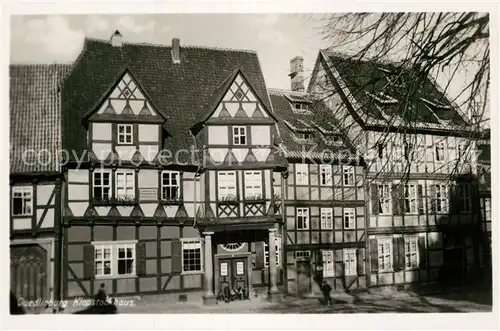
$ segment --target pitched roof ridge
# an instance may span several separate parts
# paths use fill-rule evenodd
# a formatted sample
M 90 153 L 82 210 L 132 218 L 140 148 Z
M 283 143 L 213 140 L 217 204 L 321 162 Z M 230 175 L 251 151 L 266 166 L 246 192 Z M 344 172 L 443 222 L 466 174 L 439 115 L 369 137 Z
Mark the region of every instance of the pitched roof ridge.
M 243 52 L 256 54 L 258 51 L 252 50 L 235 48 L 221 47 L 210 46 L 196 45 L 191 45 L 187 44 L 183 45 L 181 43 L 180 48 L 189 48 L 204 49 L 222 51 Z M 164 48 L 171 48 L 170 44 L 151 43 L 145 42 L 128 42 L 124 41 L 122 45 L 141 46 L 159 47 Z M 86 40 L 90 41 L 99 42 L 103 43 L 110 44 L 110 40 L 96 38 L 92 37 L 85 37 Z
M 276 95 L 284 95 L 288 94 L 290 95 L 307 96 L 311 96 L 312 94 L 308 92 L 302 92 L 294 91 L 286 89 L 272 88 L 268 88 L 268 92 L 271 94 Z
M 58 67 L 68 66 L 68 67 L 73 65 L 73 62 L 61 63 L 56 62 L 50 63 L 30 63 L 26 62 L 28 63 L 13 63 L 9 64 L 9 67 L 55 67 L 60 66 Z
M 355 53 L 344 52 L 340 52 L 334 51 L 328 48 L 327 48 L 319 50 L 329 56 L 340 57 L 338 58 L 345 59 L 356 60 L 362 62 L 384 65 L 390 65 L 401 66 L 403 63 L 400 61 L 388 59 L 382 59 L 370 57 L 364 57 L 360 59 L 358 55 Z

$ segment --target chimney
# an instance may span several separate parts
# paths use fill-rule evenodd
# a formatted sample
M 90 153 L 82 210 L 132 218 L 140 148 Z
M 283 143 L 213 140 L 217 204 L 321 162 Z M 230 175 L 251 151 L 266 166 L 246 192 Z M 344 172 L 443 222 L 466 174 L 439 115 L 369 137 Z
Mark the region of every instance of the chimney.
M 299 92 L 303 92 L 305 91 L 304 82 L 303 61 L 303 57 L 299 56 L 296 56 L 290 60 L 290 72 L 289 76 L 291 77 L 291 90 L 294 91 Z
M 172 57 L 173 63 L 180 63 L 180 39 L 178 38 L 173 38 L 172 41 L 172 48 L 171 53 L 172 51 Z
M 121 33 L 117 30 L 116 30 L 113 35 L 112 35 L 110 40 L 113 47 L 121 47 L 123 44 L 123 37 Z

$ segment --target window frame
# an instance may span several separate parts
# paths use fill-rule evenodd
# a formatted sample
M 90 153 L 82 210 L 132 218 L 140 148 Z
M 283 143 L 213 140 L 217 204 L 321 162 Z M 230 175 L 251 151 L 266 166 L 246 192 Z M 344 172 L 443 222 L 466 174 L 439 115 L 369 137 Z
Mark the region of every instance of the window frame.
M 113 185 L 112 180 L 113 182 L 112 176 L 112 172 L 110 169 L 96 168 L 92 173 L 92 196 L 95 200 L 96 199 L 108 200 L 112 198 L 114 193 L 115 193 L 112 188 Z M 100 174 L 101 176 L 101 183 L 100 185 L 96 185 L 95 180 L 96 182 L 96 174 Z M 100 198 L 95 196 L 95 189 L 100 187 L 101 191 L 101 196 Z M 108 176 L 108 180 L 109 184 L 108 185 L 104 185 L 104 178 L 103 174 L 107 174 Z M 104 199 L 104 189 L 107 188 L 108 190 L 108 197 Z
M 441 184 L 433 184 L 434 186 L 435 192 L 435 196 L 433 197 L 435 202 L 435 207 L 436 213 L 448 213 L 449 211 L 449 185 Z M 442 207 L 444 206 L 445 208 Z
M 232 129 L 233 145 L 246 145 L 248 144 L 248 140 L 247 127 L 245 126 L 233 126 Z M 244 141 L 242 143 L 242 137 Z
M 12 186 L 11 205 L 12 210 L 11 215 L 16 217 L 33 216 L 33 204 L 34 206 L 33 186 Z M 22 202 L 21 203 L 21 209 L 24 211 L 20 214 L 15 214 L 14 202 L 16 194 L 21 194 L 20 198 Z M 29 199 L 25 199 L 25 193 L 29 193 Z M 26 214 L 25 210 L 29 207 L 29 210 Z M 25 202 L 27 201 L 31 202 L 28 204 Z
M 403 214 L 411 215 L 418 214 L 418 185 L 416 184 L 403 184 L 403 197 L 401 198 L 403 201 L 403 211 L 402 209 Z M 407 203 L 408 201 L 409 211 L 406 211 Z M 412 191 L 414 194 L 414 196 L 411 195 Z M 412 210 L 412 205 L 414 208 L 414 210 Z
M 276 266 L 277 268 L 281 268 L 281 264 L 282 246 L 282 240 L 281 236 L 275 236 L 276 254 Z M 264 266 L 265 268 L 269 268 L 269 246 L 265 241 L 264 244 L 264 251 L 263 249 L 264 257 Z
M 238 196 L 237 187 L 237 172 L 233 170 L 229 171 L 217 171 L 217 197 L 220 202 L 227 198 L 233 196 L 237 200 Z M 230 181 L 228 179 L 224 181 L 220 178 L 224 176 L 229 176 L 230 173 L 235 181 Z M 227 192 L 225 195 L 222 195 L 221 192 Z M 227 185 L 221 187 L 221 184 Z
M 295 257 L 296 261 L 297 259 L 302 260 L 306 260 L 311 259 L 311 251 L 309 250 L 298 250 L 300 251 L 295 251 Z
M 419 237 L 417 236 L 405 236 L 404 239 L 404 256 L 405 270 L 414 270 L 419 269 L 420 264 L 419 249 Z M 415 265 L 411 264 L 411 256 L 414 255 L 415 257 Z M 416 251 L 412 251 L 412 248 L 416 249 L 414 250 Z M 408 262 L 410 262 L 410 266 L 408 266 Z M 412 244 L 416 244 L 413 247 Z M 410 258 L 407 257 L 410 255 Z
M 309 225 L 310 211 L 308 207 L 296 207 L 296 229 L 299 230 L 309 230 Z M 303 227 L 299 227 L 299 224 L 305 224 L 305 226 Z M 302 223 L 299 222 L 299 217 L 302 217 Z M 300 211 L 302 215 L 299 215 L 299 211 Z
M 245 198 L 262 199 L 263 195 L 262 175 L 262 171 L 258 170 L 248 170 L 244 172 L 244 190 Z M 252 179 L 251 176 L 255 176 L 259 178 Z M 249 183 L 253 183 L 253 185 L 249 186 Z
M 352 207 L 344 207 L 343 210 L 343 228 L 347 230 L 352 230 L 356 229 L 356 208 Z M 347 217 L 348 219 L 345 218 Z
M 322 258 L 322 266 L 323 268 L 322 272 L 323 274 L 323 278 L 330 278 L 335 277 L 335 270 L 334 251 L 332 250 L 321 250 Z
M 321 207 L 320 210 L 320 222 L 321 230 L 333 230 L 333 208 L 329 207 Z
M 444 142 L 439 142 L 435 144 L 434 149 L 434 161 L 440 163 L 445 162 L 446 159 Z M 442 159 L 440 156 L 440 150 L 442 153 Z
M 377 250 L 378 268 L 378 272 L 393 272 L 394 268 L 394 263 L 393 250 L 394 252 L 393 242 L 392 238 L 377 238 Z M 384 251 L 384 252 L 381 257 L 381 251 L 380 247 L 381 245 L 384 249 L 386 244 L 389 249 L 388 253 Z M 386 258 L 388 258 L 390 263 L 390 267 L 387 267 L 387 263 Z M 382 268 L 381 259 L 382 258 L 384 262 L 383 264 L 384 268 Z
M 357 271 L 357 254 L 356 249 L 343 249 L 343 256 L 344 272 L 344 276 L 357 276 L 358 272 Z M 349 266 L 351 268 L 349 271 L 347 261 L 350 261 Z M 349 259 L 349 255 L 353 255 L 350 257 Z
M 492 211 L 491 204 L 491 198 L 484 198 L 484 203 L 485 217 L 485 221 L 490 222 L 491 220 L 491 215 Z
M 133 145 L 134 143 L 134 125 L 132 124 L 117 124 L 117 139 L 116 141 L 117 145 Z M 120 137 L 123 137 L 124 141 L 120 143 Z M 124 132 L 120 132 L 120 128 L 124 128 L 123 129 Z M 127 128 L 130 128 L 130 132 L 127 132 Z M 127 138 L 130 138 L 130 142 L 127 142 Z
M 96 279 L 100 278 L 104 278 L 113 277 L 113 269 L 114 271 L 113 264 L 113 244 L 93 244 L 94 248 L 94 276 Z M 109 261 L 109 266 L 110 272 L 111 273 L 107 274 L 104 273 L 106 261 Z M 102 264 L 102 273 L 97 273 L 98 268 L 97 267 L 97 262 L 101 262 Z M 98 250 L 102 251 L 102 258 L 98 259 L 96 255 Z M 105 259 L 105 250 L 109 248 L 109 259 Z
M 459 212 L 463 214 L 471 213 L 472 211 L 472 201 L 471 186 L 468 184 L 460 184 L 456 185 L 456 189 L 458 189 L 459 201 L 460 208 Z
M 392 201 L 391 190 L 391 186 L 390 184 L 382 183 L 383 184 L 378 184 L 377 187 L 378 193 L 379 215 L 392 215 Z M 383 206 L 386 205 L 388 211 L 384 212 L 382 207 Z M 386 192 L 383 191 L 385 190 Z
M 343 166 L 342 169 L 342 178 L 343 186 L 351 187 L 355 185 L 355 171 L 354 166 Z
M 204 272 L 203 249 L 202 240 L 199 238 L 181 238 L 181 249 L 182 255 L 181 264 L 182 270 L 181 274 L 200 274 Z M 199 258 L 200 262 L 199 264 L 201 269 L 197 270 L 185 270 L 185 263 L 184 259 L 185 259 L 184 253 L 185 249 L 185 245 L 189 245 L 194 243 L 197 247 L 198 243 L 200 248 L 196 247 L 193 249 L 199 249 L 200 259 Z
M 309 165 L 305 163 L 298 163 L 296 164 L 295 165 L 295 184 L 298 185 L 309 185 Z M 299 178 L 301 179 L 299 182 Z
M 136 199 L 136 195 L 135 170 L 125 169 L 117 169 L 115 172 L 115 185 L 114 190 L 115 198 L 117 199 L 134 200 Z M 122 174 L 125 175 L 125 185 L 123 188 L 125 191 L 125 195 L 121 197 L 118 194 L 118 190 L 120 189 L 119 185 L 118 176 Z M 128 188 L 127 181 L 127 175 L 131 175 L 132 179 L 132 186 Z M 128 189 L 132 189 L 133 195 L 131 196 L 126 195 L 127 190 L 130 190 Z
M 137 278 L 137 240 L 124 240 L 122 241 L 97 241 L 91 242 L 94 248 L 94 275 L 95 279 Z M 103 261 L 103 271 L 104 269 L 104 262 L 108 259 L 104 259 L 104 248 L 110 248 L 110 274 L 97 274 L 96 259 L 96 249 L 99 248 L 103 250 L 103 259 L 100 260 Z M 119 258 L 119 249 L 124 247 L 125 251 L 125 260 L 127 259 L 126 254 L 127 248 L 131 248 L 132 252 L 132 273 L 126 274 L 119 274 L 119 260 L 124 260 Z
M 181 175 L 180 171 L 164 170 L 163 170 L 160 175 L 161 175 L 160 182 L 161 180 L 161 186 L 160 199 L 163 201 L 173 201 L 180 200 L 181 198 L 181 184 L 180 186 L 181 179 Z M 177 189 L 176 193 L 177 197 L 173 198 L 166 199 L 165 194 L 165 189 L 169 188 L 172 189 L 176 187 Z M 165 185 L 164 182 L 164 176 L 168 174 L 169 176 L 169 183 L 171 184 Z M 176 182 L 177 180 L 177 185 L 172 185 L 171 182 L 172 184 L 173 175 L 177 176 Z
M 328 164 L 320 164 L 320 185 L 323 186 L 331 186 L 333 181 L 332 170 L 332 165 Z

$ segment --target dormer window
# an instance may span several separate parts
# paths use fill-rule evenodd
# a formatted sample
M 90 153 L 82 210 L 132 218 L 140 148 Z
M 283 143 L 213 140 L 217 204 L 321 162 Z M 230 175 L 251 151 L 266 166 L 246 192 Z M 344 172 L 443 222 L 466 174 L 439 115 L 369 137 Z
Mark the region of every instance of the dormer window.
M 300 112 L 304 112 L 308 111 L 308 105 L 307 103 L 299 102 L 293 102 L 292 105 L 294 111 Z
M 117 140 L 118 144 L 133 144 L 133 126 L 129 124 L 118 124 L 118 128 L 117 135 L 118 133 Z
M 296 135 L 297 139 L 307 141 L 309 141 L 313 139 L 313 135 L 312 133 L 298 132 Z
M 325 142 L 328 144 L 337 144 L 342 142 L 342 138 L 340 134 L 333 134 L 329 135 L 325 135 Z

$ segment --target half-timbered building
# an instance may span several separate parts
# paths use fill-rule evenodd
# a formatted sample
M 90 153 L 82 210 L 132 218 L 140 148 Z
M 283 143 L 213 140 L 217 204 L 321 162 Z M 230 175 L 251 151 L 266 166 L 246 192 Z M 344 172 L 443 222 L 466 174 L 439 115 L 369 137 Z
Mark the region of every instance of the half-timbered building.
M 105 283 L 110 295 L 169 293 L 185 296 L 193 292 L 211 302 L 225 285 L 233 289 L 240 287 L 252 294 L 254 287 L 267 286 L 271 294 L 278 293 L 281 257 L 275 245 L 281 238 L 280 200 L 276 199 L 273 189 L 273 180 L 278 186 L 282 179 L 272 173 L 287 169 L 276 148 L 276 124 L 256 52 L 180 45 L 179 39 L 174 38 L 170 46 L 126 43 L 118 30 L 109 41 L 86 39 L 83 48 L 62 88 L 62 102 L 63 148 L 70 152 L 63 185 L 65 189 L 63 217 L 64 232 L 63 273 L 64 298 L 94 295 L 100 284 Z
M 61 138 L 59 86 L 64 76 L 70 70 L 70 65 L 10 65 L 10 196 L 9 200 L 10 242 L 10 288 L 19 300 L 35 302 L 39 299 L 39 304 L 23 305 L 28 312 L 38 313 L 44 310 L 43 300 L 59 300 L 60 279 L 61 233 L 60 229 L 61 189 L 61 171 L 59 154 L 61 147 Z
M 309 86 L 309 92 L 322 96 L 330 109 L 332 117 L 339 121 L 344 133 L 364 157 L 367 163 L 366 178 L 367 198 L 368 280 L 369 286 L 395 285 L 405 286 L 442 280 L 452 286 L 475 280 L 475 272 L 478 268 L 478 248 L 482 243 L 479 225 L 479 211 L 476 149 L 477 133 L 470 127 L 467 119 L 453 102 L 449 100 L 431 78 L 421 76 L 417 71 L 394 64 L 369 61 L 361 61 L 323 49 L 318 56 Z M 409 102 L 405 97 L 410 90 L 412 97 Z

